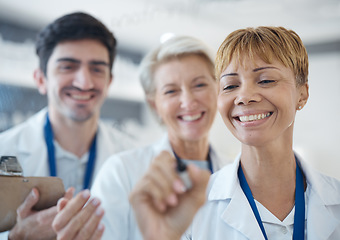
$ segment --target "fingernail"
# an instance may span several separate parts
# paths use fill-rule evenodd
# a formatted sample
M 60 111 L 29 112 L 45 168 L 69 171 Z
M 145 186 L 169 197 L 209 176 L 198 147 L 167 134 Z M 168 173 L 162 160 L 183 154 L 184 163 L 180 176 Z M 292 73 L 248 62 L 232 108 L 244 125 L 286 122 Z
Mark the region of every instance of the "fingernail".
M 97 230 L 101 231 L 104 230 L 104 224 L 102 223 L 101 222 L 98 226 Z
M 92 203 L 93 206 L 95 206 L 99 205 L 100 201 L 98 198 L 93 198 Z
M 82 196 L 85 200 L 86 199 L 90 196 L 90 191 L 87 189 L 83 191 Z
M 37 196 L 34 190 L 31 191 L 31 196 L 34 198 L 38 197 Z
M 182 193 L 185 192 L 186 189 L 184 185 L 180 180 L 176 179 L 173 184 L 173 186 L 174 190 L 178 193 Z
M 101 216 L 104 212 L 104 211 L 100 206 L 96 211 L 96 213 L 94 213 L 98 216 Z

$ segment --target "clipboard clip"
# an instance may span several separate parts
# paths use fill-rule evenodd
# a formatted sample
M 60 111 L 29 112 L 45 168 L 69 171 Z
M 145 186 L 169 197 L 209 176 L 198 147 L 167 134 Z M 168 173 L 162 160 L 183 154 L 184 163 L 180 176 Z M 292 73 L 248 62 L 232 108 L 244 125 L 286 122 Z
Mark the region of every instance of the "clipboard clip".
M 0 175 L 5 176 L 23 176 L 23 170 L 19 162 L 15 156 L 1 156 L 0 161 Z

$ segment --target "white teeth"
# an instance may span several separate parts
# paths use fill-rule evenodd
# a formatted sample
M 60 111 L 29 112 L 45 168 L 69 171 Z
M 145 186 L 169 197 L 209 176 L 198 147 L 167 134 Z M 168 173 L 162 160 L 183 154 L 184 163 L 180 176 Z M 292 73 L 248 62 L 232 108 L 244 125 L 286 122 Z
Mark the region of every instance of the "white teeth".
M 262 114 L 254 115 L 240 116 L 239 118 L 241 122 L 247 122 L 256 120 L 260 120 L 265 118 L 271 115 L 269 114 L 271 113 L 264 114 L 263 112 Z
M 182 119 L 185 121 L 194 121 L 198 119 L 202 116 L 202 113 L 198 113 L 200 114 L 192 115 L 188 115 L 182 116 Z
M 90 99 L 91 96 L 89 95 L 72 95 L 72 98 L 78 100 L 86 100 Z

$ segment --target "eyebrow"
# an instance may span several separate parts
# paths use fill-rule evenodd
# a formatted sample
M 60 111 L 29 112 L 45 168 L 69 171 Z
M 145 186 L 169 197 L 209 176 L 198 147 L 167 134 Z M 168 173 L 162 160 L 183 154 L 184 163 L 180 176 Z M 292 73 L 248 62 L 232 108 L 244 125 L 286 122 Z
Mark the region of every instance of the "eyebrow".
M 162 89 L 166 89 L 168 87 L 173 87 L 177 85 L 173 83 L 169 83 L 164 85 L 160 88 Z
M 57 59 L 57 62 L 70 62 L 80 64 L 81 62 L 82 61 L 73 58 L 69 58 L 65 57 L 67 58 L 61 58 Z M 88 62 L 90 63 L 88 64 L 93 65 L 100 65 L 109 66 L 109 63 L 108 63 L 104 61 L 92 60 Z
M 201 79 L 205 79 L 208 78 L 204 75 L 200 75 L 195 77 L 192 79 L 192 82 L 195 82 Z
M 104 61 L 100 61 L 92 60 L 94 61 L 90 61 L 89 64 L 92 65 L 101 65 L 108 66 L 110 65 L 106 62 Z
M 269 67 L 262 67 L 253 69 L 253 72 L 256 72 L 267 69 L 279 69 L 275 67 L 267 66 Z M 219 78 L 222 79 L 223 77 L 232 76 L 236 76 L 239 74 L 235 73 L 228 73 L 223 75 Z
M 235 73 L 228 73 L 223 75 L 219 78 L 222 79 L 223 77 L 230 76 L 236 76 L 239 74 Z
M 256 72 L 267 69 L 277 69 L 278 71 L 278 68 L 270 66 L 266 67 L 262 67 L 253 69 L 253 72 Z
M 80 61 L 76 59 L 72 58 L 61 58 L 57 59 L 57 62 L 65 62 L 63 61 L 67 62 L 80 63 Z

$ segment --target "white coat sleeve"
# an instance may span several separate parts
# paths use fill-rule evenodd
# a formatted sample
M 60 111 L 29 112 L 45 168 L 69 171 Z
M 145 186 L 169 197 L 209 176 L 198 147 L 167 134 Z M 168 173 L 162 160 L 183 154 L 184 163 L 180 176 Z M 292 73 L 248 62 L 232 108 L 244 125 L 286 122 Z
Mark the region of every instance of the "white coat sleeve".
M 8 240 L 9 231 L 5 231 L 7 232 L 1 232 L 0 235 L 0 240 Z
M 128 239 L 129 229 L 129 213 L 131 210 L 128 197 L 131 190 L 131 185 L 129 180 L 129 176 L 121 159 L 114 155 L 105 162 L 98 174 L 91 189 L 92 196 L 97 197 L 101 200 L 102 204 L 101 205 L 105 212 L 103 219 L 103 222 L 105 226 L 105 230 L 102 239 L 105 240 L 111 240 L 112 238 L 121 240 Z

